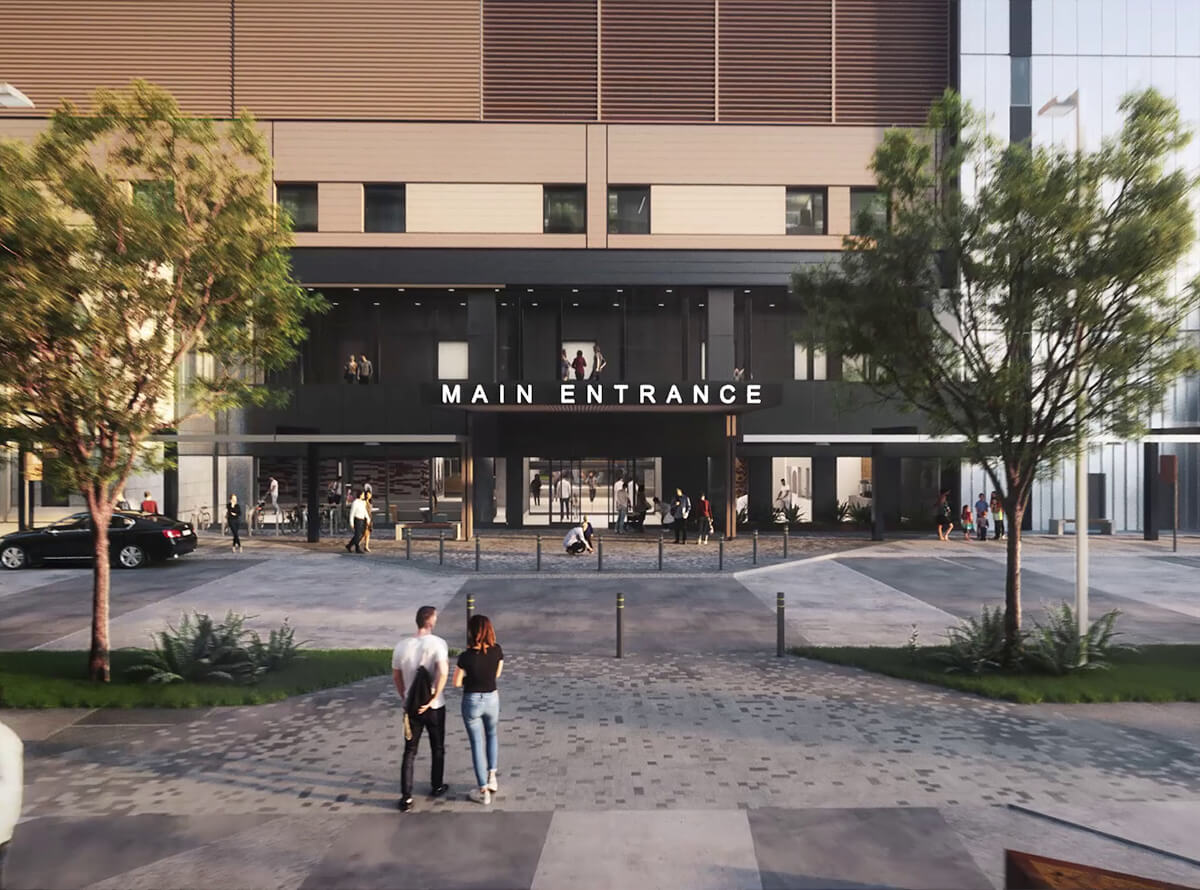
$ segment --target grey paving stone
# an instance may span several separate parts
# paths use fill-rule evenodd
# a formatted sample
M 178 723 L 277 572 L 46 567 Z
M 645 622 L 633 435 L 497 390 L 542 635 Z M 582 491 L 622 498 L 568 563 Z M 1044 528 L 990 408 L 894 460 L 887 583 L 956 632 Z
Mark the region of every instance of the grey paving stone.
M 531 884 L 550 822 L 551 813 L 509 813 L 500 818 L 493 812 L 446 814 L 411 812 L 356 817 L 301 886 L 307 890 L 372 890 L 376 888 L 428 887 L 449 890 L 500 890 L 529 888 Z
M 819 888 L 897 887 L 902 888 L 946 888 L 950 890 L 991 890 L 991 883 L 976 866 L 965 847 L 934 808 L 890 809 L 820 809 L 800 810 L 768 808 L 749 811 L 748 815 L 764 890 L 815 890 Z
M 123 709 L 97 709 L 83 717 L 74 725 L 78 727 L 94 726 L 141 725 L 171 725 L 184 724 L 204 719 L 209 709 L 127 708 Z

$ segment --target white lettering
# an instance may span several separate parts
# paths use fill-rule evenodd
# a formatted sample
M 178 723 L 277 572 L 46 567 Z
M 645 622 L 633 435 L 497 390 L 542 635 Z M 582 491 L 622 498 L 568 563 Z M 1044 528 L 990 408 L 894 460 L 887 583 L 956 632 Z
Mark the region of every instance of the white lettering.
M 442 404 L 461 404 L 461 384 L 450 384 L 442 383 Z
M 505 393 L 505 385 L 501 383 L 498 388 L 499 390 L 499 394 L 498 403 L 504 405 L 502 404 L 506 404 Z
M 613 387 L 618 393 L 618 401 L 621 405 L 625 403 L 625 394 L 630 385 L 626 384 L 614 384 Z
M 751 384 L 746 387 L 746 400 L 747 404 L 761 404 L 761 385 L 757 384 Z
M 532 399 L 533 389 L 532 385 L 524 385 L 518 384 L 516 397 L 517 399 L 517 403 L 532 404 Z
M 722 404 L 733 404 L 736 398 L 736 387 L 731 384 L 726 384 L 720 387 L 719 393 L 719 397 Z
M 709 387 L 707 384 L 701 385 L 697 384 L 693 386 L 693 404 L 708 404 L 710 396 L 709 391 Z
M 666 404 L 682 404 L 682 398 L 678 386 L 674 385 L 671 385 L 665 401 Z
M 651 384 L 639 384 L 639 402 L 642 404 L 656 404 L 655 393 L 655 387 Z
M 560 404 L 569 405 L 575 404 L 575 384 L 571 383 L 564 383 L 560 385 Z
M 587 387 L 587 404 L 603 404 L 603 385 L 591 385 L 590 383 Z
M 477 384 L 471 398 L 471 404 L 489 404 L 488 396 L 484 387 L 482 384 Z

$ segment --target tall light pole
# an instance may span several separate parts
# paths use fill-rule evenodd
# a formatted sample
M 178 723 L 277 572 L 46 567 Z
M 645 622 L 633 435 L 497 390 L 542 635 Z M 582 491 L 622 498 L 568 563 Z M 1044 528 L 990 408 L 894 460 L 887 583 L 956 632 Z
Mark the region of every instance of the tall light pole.
M 8 83 L 0 82 L 0 107 L 11 108 L 35 108 L 34 103 L 17 88 Z
M 1076 534 L 1076 571 L 1075 608 L 1079 638 L 1086 637 L 1089 625 L 1088 618 L 1088 475 L 1087 460 L 1088 452 L 1086 432 L 1082 423 L 1078 418 L 1083 414 L 1084 403 L 1083 386 L 1083 375 L 1077 358 L 1075 379 L 1077 414 L 1076 481 L 1075 512 Z M 1061 101 L 1055 96 L 1038 110 L 1038 116 L 1063 117 L 1073 112 L 1075 116 L 1075 145 L 1077 155 L 1081 157 L 1083 152 L 1079 89 Z M 1082 649 L 1080 659 L 1082 664 L 1087 662 L 1087 651 Z

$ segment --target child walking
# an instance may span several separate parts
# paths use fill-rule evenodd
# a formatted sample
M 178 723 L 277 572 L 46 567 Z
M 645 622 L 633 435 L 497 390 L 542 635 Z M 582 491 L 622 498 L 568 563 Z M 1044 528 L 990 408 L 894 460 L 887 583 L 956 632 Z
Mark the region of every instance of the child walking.
M 961 522 L 964 533 L 964 540 L 971 541 L 974 529 L 973 513 L 970 504 L 965 504 L 962 509 L 961 518 Z

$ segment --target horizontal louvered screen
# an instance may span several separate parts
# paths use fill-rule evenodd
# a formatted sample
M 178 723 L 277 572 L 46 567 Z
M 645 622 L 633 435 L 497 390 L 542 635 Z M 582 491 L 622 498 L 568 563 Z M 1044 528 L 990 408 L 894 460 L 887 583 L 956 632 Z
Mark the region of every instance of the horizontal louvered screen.
M 330 118 L 458 120 L 479 118 L 480 12 L 478 0 L 264 0 L 237 0 L 235 22 L 235 100 L 262 118 Z
M 921 125 L 925 120 L 931 103 L 949 84 L 948 45 L 949 0 L 836 0 L 836 122 L 841 123 L 896 125 Z
M 231 7 L 228 0 L 4 0 L 0 5 L 0 81 L 10 82 L 34 102 L 37 109 L 0 109 L 0 114 L 50 114 L 63 98 L 86 108 L 96 87 L 123 87 L 137 77 L 170 89 L 187 112 L 206 115 L 229 115 L 231 106 Z
M 719 0 L 719 118 L 724 122 L 829 123 L 831 114 L 832 82 L 832 0 Z
M 483 67 L 484 117 L 490 120 L 594 120 L 596 116 L 597 64 L 597 23 L 596 0 L 483 0 Z
M 715 0 L 603 0 L 601 6 L 602 116 L 605 121 L 682 121 L 702 122 L 715 120 Z

